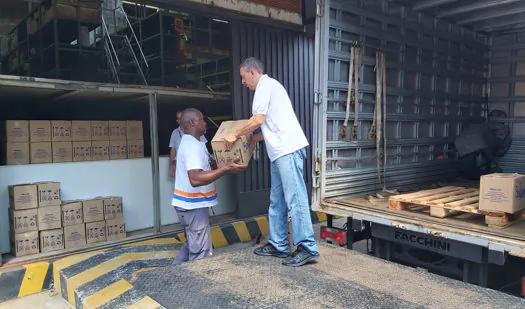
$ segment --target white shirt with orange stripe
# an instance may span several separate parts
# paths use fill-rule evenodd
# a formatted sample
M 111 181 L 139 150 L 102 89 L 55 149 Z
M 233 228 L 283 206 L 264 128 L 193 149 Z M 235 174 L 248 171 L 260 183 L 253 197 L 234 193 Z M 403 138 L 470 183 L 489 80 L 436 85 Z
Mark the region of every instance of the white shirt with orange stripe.
M 172 201 L 172 206 L 189 210 L 216 206 L 218 202 L 215 184 L 213 183 L 204 186 L 194 187 L 190 183 L 188 175 L 188 170 L 202 170 L 206 171 L 211 170 L 209 162 L 209 154 L 204 143 L 194 138 L 193 136 L 185 134 L 182 137 L 177 154 L 177 165 L 175 179 L 175 186 Z

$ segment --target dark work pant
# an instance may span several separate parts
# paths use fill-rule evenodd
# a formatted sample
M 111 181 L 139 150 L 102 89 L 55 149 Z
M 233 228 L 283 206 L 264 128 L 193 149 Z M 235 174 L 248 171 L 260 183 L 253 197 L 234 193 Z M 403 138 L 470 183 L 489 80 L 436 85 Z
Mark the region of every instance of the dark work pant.
M 202 208 L 191 210 L 187 210 L 175 207 L 181 224 L 183 224 L 185 231 L 186 242 L 183 244 L 173 262 L 174 266 L 175 265 L 188 261 L 198 260 L 212 255 L 212 246 L 210 232 L 209 215 L 208 208 Z

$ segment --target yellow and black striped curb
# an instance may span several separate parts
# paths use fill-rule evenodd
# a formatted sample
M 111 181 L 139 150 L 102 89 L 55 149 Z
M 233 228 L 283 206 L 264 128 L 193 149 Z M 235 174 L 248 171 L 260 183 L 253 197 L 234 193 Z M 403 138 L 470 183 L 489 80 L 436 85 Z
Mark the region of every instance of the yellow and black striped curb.
M 138 273 L 156 268 L 170 265 L 177 253 L 179 248 L 185 240 L 183 232 L 177 232 L 167 237 L 162 237 L 107 249 L 95 251 L 74 255 L 52 262 L 41 262 L 29 264 L 22 267 L 0 272 L 0 302 L 14 298 L 40 292 L 49 288 L 52 282 L 57 291 L 75 308 L 112 308 L 117 305 L 124 308 L 139 304 L 153 308 L 161 307 L 146 295 L 142 295 L 134 289 L 132 283 Z M 218 248 L 241 242 L 251 241 L 261 235 L 268 236 L 268 220 L 266 216 L 260 216 L 239 221 L 212 226 L 211 235 L 213 247 Z M 312 213 L 312 220 L 313 224 L 327 220 L 325 213 Z
M 50 262 L 38 262 L 7 270 L 0 272 L 0 302 L 2 302 L 13 298 L 22 297 L 48 289 L 50 285 L 52 276 L 52 267 Z

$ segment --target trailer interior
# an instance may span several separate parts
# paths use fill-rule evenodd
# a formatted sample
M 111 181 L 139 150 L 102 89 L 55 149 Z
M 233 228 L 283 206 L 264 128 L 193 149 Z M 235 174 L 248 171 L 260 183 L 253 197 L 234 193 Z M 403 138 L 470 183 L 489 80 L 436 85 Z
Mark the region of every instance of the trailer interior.
M 316 102 L 314 116 L 314 155 L 313 210 L 329 214 L 327 227 L 323 228 L 322 237 L 351 247 L 354 242 L 365 239 L 372 240 L 371 250 L 376 256 L 425 269 L 469 282 L 521 295 L 525 252 L 525 216 L 523 210 L 512 214 L 490 213 L 479 210 L 480 175 L 500 172 L 524 174 L 523 160 L 519 154 L 525 133 L 522 102 L 525 88 L 523 83 L 524 17 L 516 8 L 525 6 L 525 1 L 387 1 L 332 0 L 321 3 L 316 26 L 316 64 L 319 74 L 315 80 Z M 336 224 L 335 215 L 346 218 L 344 226 Z

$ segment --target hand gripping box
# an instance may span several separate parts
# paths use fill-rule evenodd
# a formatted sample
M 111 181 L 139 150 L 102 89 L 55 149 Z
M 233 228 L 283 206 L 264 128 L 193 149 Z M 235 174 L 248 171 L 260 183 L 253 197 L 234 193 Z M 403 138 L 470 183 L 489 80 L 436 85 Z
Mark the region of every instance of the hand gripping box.
M 255 148 L 255 144 L 252 144 L 252 135 L 251 133 L 246 136 L 241 137 L 232 145 L 231 149 L 227 150 L 225 144 L 224 138 L 233 133 L 247 123 L 248 120 L 239 120 L 237 121 L 228 121 L 222 122 L 216 134 L 212 139 L 211 143 L 215 158 L 218 167 L 222 167 L 228 164 L 236 158 L 239 158 L 239 164 L 248 164 Z

